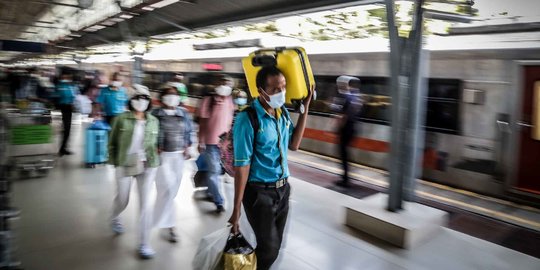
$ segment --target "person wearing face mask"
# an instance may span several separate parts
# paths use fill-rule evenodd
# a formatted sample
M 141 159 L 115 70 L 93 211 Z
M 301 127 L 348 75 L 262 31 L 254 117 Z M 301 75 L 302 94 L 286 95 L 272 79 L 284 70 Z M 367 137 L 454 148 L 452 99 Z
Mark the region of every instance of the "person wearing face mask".
M 264 67 L 257 73 L 256 82 L 260 95 L 252 104 L 237 115 L 233 131 L 235 182 L 234 209 L 229 221 L 232 225 L 232 232 L 237 234 L 242 203 L 245 210 L 247 218 L 255 233 L 257 245 L 255 252 L 257 259 L 257 269 L 268 270 L 278 257 L 288 213 L 289 205 L 290 187 L 288 183 L 289 172 L 287 160 L 287 149 L 294 151 L 299 148 L 306 124 L 309 106 L 315 87 L 312 87 L 303 103 L 305 110 L 299 117 L 295 128 L 284 106 L 285 100 L 286 79 L 281 71 L 276 67 Z M 257 118 L 258 130 L 254 130 L 250 114 Z
M 192 143 L 191 137 L 192 133 L 192 122 L 190 114 L 183 108 L 179 106 L 180 102 L 180 96 L 175 86 L 170 84 L 166 84 L 160 88 L 162 92 L 161 100 L 164 106 L 160 109 L 154 110 L 152 114 L 159 120 L 158 150 L 160 154 L 161 165 L 158 169 L 156 180 L 157 197 L 154 210 L 154 225 L 160 229 L 167 229 L 167 238 L 169 242 L 173 243 L 177 242 L 177 235 L 175 231 L 175 225 L 176 221 L 174 200 L 180 187 L 183 171 L 184 159 L 189 159 L 190 157 L 188 150 Z
M 186 101 L 188 97 L 188 93 L 186 85 L 183 83 L 184 79 L 184 77 L 182 73 L 177 73 L 172 79 L 170 83 L 173 86 L 177 89 L 180 97 L 180 105 L 181 105 Z
M 247 101 L 248 103 L 248 96 L 246 92 L 242 90 L 235 90 L 233 93 L 234 99 L 234 103 L 237 107 L 236 113 L 237 112 L 241 111 L 248 106 Z
M 121 113 L 125 112 L 128 99 L 127 92 L 123 86 L 122 75 L 118 72 L 116 72 L 112 75 L 111 80 L 109 85 L 102 85 L 104 84 L 97 85 L 100 87 L 100 91 L 99 95 L 96 100 L 99 105 L 97 107 L 98 111 L 103 111 L 107 123 L 112 124 L 112 120 Z M 92 113 L 95 115 L 97 112 Z
M 219 136 L 224 133 L 228 132 L 231 128 L 235 107 L 231 96 L 232 88 L 232 78 L 223 76 L 219 79 L 218 84 L 215 88 L 215 95 L 211 95 L 204 98 L 201 103 L 197 114 L 199 118 L 199 153 L 204 154 L 208 165 L 207 182 L 209 195 L 216 206 L 216 210 L 219 214 L 224 211 L 224 201 L 222 193 L 220 189 L 219 175 L 221 174 L 220 151 L 218 145 L 220 140 Z
M 73 104 L 76 96 L 78 92 L 78 88 L 72 81 L 72 75 L 68 70 L 63 70 L 59 82 L 56 87 L 56 95 L 58 98 L 58 106 L 62 114 L 63 135 L 62 140 L 61 146 L 59 150 L 59 156 L 74 154 L 67 149 L 71 129 L 71 125 L 73 109 Z
M 129 201 L 130 190 L 133 180 L 136 180 L 138 188 L 140 213 L 139 222 L 139 243 L 138 254 L 143 259 L 152 258 L 155 253 L 149 244 L 150 232 L 152 225 L 152 211 L 150 197 L 153 182 L 160 162 L 158 154 L 158 143 L 159 123 L 158 119 L 149 113 L 151 102 L 150 92 L 147 87 L 140 85 L 134 85 L 134 93 L 129 102 L 129 111 L 119 115 L 113 120 L 112 127 L 109 137 L 109 163 L 115 166 L 116 181 L 117 187 L 113 207 L 113 211 L 111 223 L 113 232 L 117 234 L 122 234 L 124 229 L 119 216 L 126 208 Z

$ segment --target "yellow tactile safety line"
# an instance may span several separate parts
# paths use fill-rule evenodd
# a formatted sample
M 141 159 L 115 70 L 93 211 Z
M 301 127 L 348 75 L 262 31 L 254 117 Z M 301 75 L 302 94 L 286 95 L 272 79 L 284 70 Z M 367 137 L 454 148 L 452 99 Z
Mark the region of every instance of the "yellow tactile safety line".
M 452 205 L 458 205 L 464 208 L 468 209 L 475 210 L 485 215 L 489 216 L 502 218 L 515 221 L 523 224 L 527 224 L 536 228 L 537 230 L 540 229 L 540 223 L 530 220 L 513 216 L 505 213 L 466 203 L 448 198 L 432 194 L 422 191 L 416 191 L 416 194 L 424 198 L 428 198 L 446 202 Z M 288 159 L 292 161 L 297 163 L 310 165 L 316 168 L 320 168 L 332 173 L 341 174 L 342 170 L 318 163 L 313 162 L 299 159 L 289 156 Z M 354 178 L 360 179 L 372 184 L 384 187 L 388 187 L 388 183 L 371 177 L 358 174 L 354 173 L 349 174 Z
M 432 182 L 421 179 L 416 179 L 419 183 L 437 188 L 462 194 L 497 203 L 533 212 L 540 213 L 540 209 L 528 206 L 518 204 L 508 201 L 487 196 L 483 195 L 473 192 L 451 187 L 445 185 Z M 378 173 L 385 175 L 389 175 L 388 171 L 370 167 L 363 165 L 349 162 L 349 164 L 355 167 Z M 297 150 L 301 153 L 340 163 L 341 163 L 341 160 L 334 158 L 302 150 Z

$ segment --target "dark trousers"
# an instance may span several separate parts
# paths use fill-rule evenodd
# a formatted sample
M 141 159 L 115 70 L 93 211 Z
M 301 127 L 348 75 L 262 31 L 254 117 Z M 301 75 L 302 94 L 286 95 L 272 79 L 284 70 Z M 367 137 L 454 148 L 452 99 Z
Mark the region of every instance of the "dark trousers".
M 349 163 L 348 165 L 349 157 L 348 148 L 354 137 L 354 124 L 352 125 L 346 125 L 342 128 L 340 132 L 340 136 L 339 149 L 342 162 L 343 172 L 343 181 L 348 183 L 349 179 Z
M 69 138 L 70 135 L 72 118 L 73 108 L 71 104 L 60 104 L 59 107 L 62 114 L 63 133 L 62 142 L 60 149 L 60 151 L 64 151 L 67 150 L 67 145 Z
M 268 270 L 278 257 L 282 241 L 289 208 L 290 185 L 288 184 L 278 189 L 274 188 L 267 188 L 250 186 L 248 182 L 244 194 L 243 203 L 247 218 L 254 231 L 257 242 L 257 246 L 255 251 L 257 258 L 257 270 Z
M 105 120 L 112 128 L 112 123 L 114 119 L 116 116 L 105 116 Z

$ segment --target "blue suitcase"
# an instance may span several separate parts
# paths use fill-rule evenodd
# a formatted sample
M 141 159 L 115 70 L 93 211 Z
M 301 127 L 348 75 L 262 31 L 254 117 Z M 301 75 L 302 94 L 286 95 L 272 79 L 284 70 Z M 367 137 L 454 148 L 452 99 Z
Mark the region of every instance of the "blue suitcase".
M 86 167 L 91 168 L 95 167 L 95 165 L 107 162 L 108 156 L 107 150 L 108 144 L 108 134 L 110 127 L 105 123 L 101 121 L 97 121 L 88 128 L 85 133 L 86 134 L 85 145 L 85 161 Z

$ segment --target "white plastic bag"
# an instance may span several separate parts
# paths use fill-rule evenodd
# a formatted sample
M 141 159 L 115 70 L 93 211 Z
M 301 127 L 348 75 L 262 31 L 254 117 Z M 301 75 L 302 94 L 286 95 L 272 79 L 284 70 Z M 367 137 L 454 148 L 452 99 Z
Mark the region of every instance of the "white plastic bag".
M 230 233 L 231 228 L 230 224 L 224 228 L 216 231 L 202 238 L 200 242 L 195 256 L 193 262 L 193 268 L 196 270 L 213 270 L 220 269 L 223 267 L 220 264 L 221 258 L 222 260 L 223 251 Z
M 92 101 L 85 95 L 77 95 L 75 98 L 74 105 L 77 111 L 81 113 L 82 114 L 90 114 L 92 111 Z

